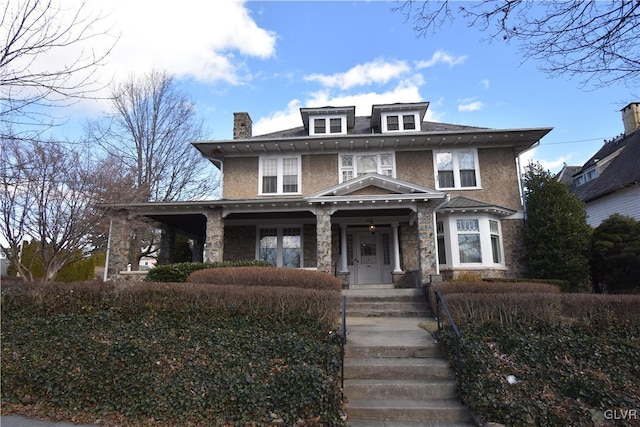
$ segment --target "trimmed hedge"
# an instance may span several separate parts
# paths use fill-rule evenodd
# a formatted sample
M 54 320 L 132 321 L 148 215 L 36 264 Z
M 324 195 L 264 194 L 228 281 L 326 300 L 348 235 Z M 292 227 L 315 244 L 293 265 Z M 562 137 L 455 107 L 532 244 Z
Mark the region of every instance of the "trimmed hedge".
M 157 266 L 147 272 L 145 281 L 150 282 L 186 282 L 189 275 L 195 271 L 203 269 L 207 269 L 225 267 L 243 267 L 247 266 L 270 267 L 273 265 L 265 261 L 253 260 L 239 260 L 237 261 L 230 261 L 211 263 L 206 263 L 188 262 Z
M 330 290 L 340 292 L 342 288 L 341 280 L 329 274 L 314 270 L 308 270 L 284 268 L 275 268 L 265 269 L 258 267 L 224 267 L 199 270 L 190 274 L 188 278 L 188 282 L 224 285 L 251 284 L 256 286 L 279 287 L 296 287 L 308 289 Z
M 103 284 L 90 282 L 79 284 L 54 284 L 16 289 L 2 295 L 2 400 L 5 408 L 19 407 L 26 402 L 33 402 L 42 415 L 92 422 L 99 418 L 108 424 L 169 426 L 176 425 L 244 425 L 266 426 L 280 419 L 284 425 L 343 426 L 340 416 L 341 396 L 339 387 L 340 339 L 335 327 L 340 307 L 340 293 L 307 289 L 229 286 L 188 283 L 151 283 Z

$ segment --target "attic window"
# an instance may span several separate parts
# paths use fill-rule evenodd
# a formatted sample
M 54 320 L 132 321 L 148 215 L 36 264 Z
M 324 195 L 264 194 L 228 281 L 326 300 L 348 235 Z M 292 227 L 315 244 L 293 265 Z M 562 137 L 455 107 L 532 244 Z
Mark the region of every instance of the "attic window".
M 337 116 L 334 115 L 330 116 L 325 116 L 315 117 L 310 119 L 310 127 L 309 131 L 311 136 L 315 135 L 340 134 L 346 134 L 346 116 Z
M 418 112 L 410 112 L 401 114 L 394 113 L 382 114 L 382 132 L 395 132 L 412 131 L 416 130 L 416 124 L 418 120 L 419 114 Z

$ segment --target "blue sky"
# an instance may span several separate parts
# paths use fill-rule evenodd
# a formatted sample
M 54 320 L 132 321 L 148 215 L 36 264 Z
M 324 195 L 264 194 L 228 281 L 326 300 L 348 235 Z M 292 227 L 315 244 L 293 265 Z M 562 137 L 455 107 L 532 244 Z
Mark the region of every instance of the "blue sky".
M 623 132 L 620 109 L 631 102 L 640 100 L 640 90 L 619 85 L 589 90 L 581 89 L 579 79 L 553 78 L 537 70 L 538 63 L 531 61 L 523 63 L 517 47 L 502 40 L 487 41 L 488 34 L 467 26 L 462 17 L 427 37 L 418 37 L 402 14 L 391 12 L 394 2 L 372 1 L 210 1 L 184 0 L 180 2 L 136 0 L 115 0 L 111 2 L 88 0 L 88 7 L 109 14 L 105 22 L 111 34 L 119 34 L 120 39 L 102 72 L 107 77 L 121 78 L 132 72 L 142 74 L 154 68 L 163 69 L 175 76 L 181 88 L 191 95 L 212 139 L 232 139 L 233 112 L 247 111 L 253 119 L 254 135 L 301 125 L 299 107 L 356 105 L 356 115 L 370 115 L 371 104 L 426 101 L 430 102 L 427 120 L 495 128 L 554 127 L 540 146 L 526 154 L 552 171 L 558 171 L 563 162 L 579 166 L 600 148 L 604 140 Z M 95 118 L 108 107 L 107 103 L 94 101 L 72 107 L 68 132 L 87 118 Z

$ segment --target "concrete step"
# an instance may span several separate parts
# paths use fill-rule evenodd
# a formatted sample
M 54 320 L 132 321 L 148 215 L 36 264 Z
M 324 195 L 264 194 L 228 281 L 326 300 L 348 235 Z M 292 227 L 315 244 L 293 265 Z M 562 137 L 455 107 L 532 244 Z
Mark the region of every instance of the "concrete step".
M 344 394 L 351 399 L 395 399 L 428 400 L 456 399 L 456 385 L 454 380 L 450 379 L 396 380 L 392 379 L 351 379 L 344 382 Z
M 348 425 L 351 425 L 349 420 L 384 420 L 392 420 L 396 422 L 412 421 L 433 423 L 438 422 L 472 423 L 472 417 L 467 408 L 458 401 L 454 399 L 422 400 L 398 399 L 349 399 L 345 407 L 347 415 Z
M 426 318 L 431 317 L 431 311 L 424 309 L 417 309 L 410 307 L 399 307 L 395 309 L 391 309 L 381 307 L 377 309 L 365 308 L 360 309 L 358 308 L 348 308 L 347 311 L 348 315 L 363 317 L 424 317 Z
M 423 289 L 385 289 L 370 291 L 372 290 L 355 290 L 349 289 L 342 291 L 342 294 L 347 297 L 347 304 L 351 301 L 357 302 L 368 301 L 378 301 L 382 300 L 387 301 L 425 301 Z
M 344 379 L 392 379 L 405 380 L 429 378 L 434 379 L 454 379 L 454 373 L 446 360 L 438 358 L 366 358 L 362 359 L 346 359 L 344 367 Z

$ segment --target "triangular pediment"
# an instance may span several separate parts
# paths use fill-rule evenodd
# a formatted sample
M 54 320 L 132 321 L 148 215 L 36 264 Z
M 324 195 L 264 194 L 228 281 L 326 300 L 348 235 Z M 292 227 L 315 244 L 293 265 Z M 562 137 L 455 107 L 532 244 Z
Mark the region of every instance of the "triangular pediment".
M 352 179 L 317 192 L 307 197 L 309 201 L 314 202 L 339 198 L 340 200 L 351 197 L 356 198 L 365 196 L 370 197 L 378 197 L 383 198 L 393 196 L 393 198 L 400 198 L 404 197 L 411 198 L 429 199 L 434 198 L 445 198 L 445 193 L 437 191 L 415 184 L 394 178 L 373 173 L 369 173 Z

